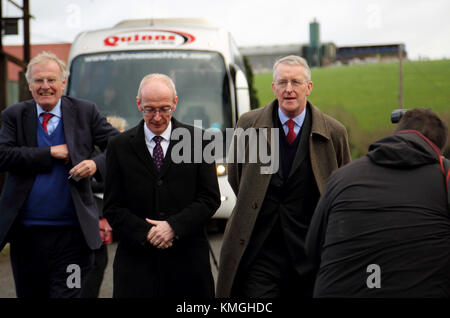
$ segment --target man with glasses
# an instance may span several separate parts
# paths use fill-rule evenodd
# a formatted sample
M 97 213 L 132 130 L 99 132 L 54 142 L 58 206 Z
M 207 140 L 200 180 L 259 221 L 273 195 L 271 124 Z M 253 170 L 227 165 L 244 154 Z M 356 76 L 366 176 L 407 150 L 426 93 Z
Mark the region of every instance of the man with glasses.
M 98 214 L 90 183 L 90 177 L 97 173 L 103 173 L 105 168 L 105 150 L 109 137 L 118 133 L 98 112 L 94 103 L 62 96 L 68 74 L 65 64 L 52 53 L 43 52 L 32 59 L 28 65 L 26 76 L 33 99 L 10 106 L 2 112 L 2 126 L 0 132 L 0 172 L 9 172 L 0 200 L 0 250 L 10 241 L 10 254 L 17 296 L 28 298 L 60 298 L 79 297 L 83 281 L 91 265 L 93 250 L 99 248 L 102 243 L 99 231 Z M 96 145 L 103 151 L 99 155 L 92 156 Z
M 320 195 L 330 174 L 336 169 L 350 161 L 350 154 L 346 129 L 341 123 L 323 113 L 306 99 L 311 93 L 313 85 L 309 67 L 303 58 L 296 56 L 287 56 L 277 61 L 273 68 L 273 79 L 272 88 L 276 99 L 265 107 L 242 115 L 236 126 L 242 128 L 279 129 L 278 147 L 269 144 L 269 149 L 279 149 L 279 155 L 280 169 L 272 174 L 261 174 L 260 164 L 245 163 L 229 163 L 228 168 L 228 180 L 237 196 L 237 201 L 225 233 L 221 252 L 217 291 L 217 297 L 275 298 L 280 297 L 311 297 L 314 277 L 305 254 L 304 243 L 309 223 Z
M 201 141 L 199 146 L 194 141 L 194 136 L 203 132 L 179 122 L 171 116 L 176 109 L 178 100 L 174 84 L 168 76 L 161 74 L 150 74 L 142 79 L 136 99 L 138 109 L 142 112 L 143 120 L 135 127 L 112 139 L 108 146 L 107 159 L 107 174 L 105 186 L 104 216 L 108 219 L 119 239 L 114 264 L 114 278 L 113 297 L 167 297 L 171 296 L 212 298 L 214 294 L 214 283 L 210 266 L 208 242 L 204 230 L 205 225 L 220 205 L 220 195 L 214 162 L 208 163 L 204 161 L 198 162 L 193 160 L 194 153 L 204 146 Z M 181 142 L 189 148 L 182 149 L 192 155 L 189 160 L 174 160 L 178 152 L 171 150 L 179 146 Z M 170 138 L 175 134 L 183 137 L 178 140 Z

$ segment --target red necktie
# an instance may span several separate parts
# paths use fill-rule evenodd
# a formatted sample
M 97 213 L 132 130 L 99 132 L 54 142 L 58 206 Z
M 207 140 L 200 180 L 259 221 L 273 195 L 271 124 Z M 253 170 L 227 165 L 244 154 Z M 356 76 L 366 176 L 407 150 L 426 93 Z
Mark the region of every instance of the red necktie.
M 47 125 L 50 119 L 53 115 L 54 114 L 48 113 L 43 113 L 42 116 L 43 117 L 42 126 L 46 133 L 48 132 L 47 129 Z
M 289 128 L 287 136 L 287 140 L 290 144 L 291 143 L 295 140 L 296 136 L 294 129 L 294 125 L 295 125 L 294 121 L 291 119 L 289 119 L 286 123 L 286 124 L 288 127 Z

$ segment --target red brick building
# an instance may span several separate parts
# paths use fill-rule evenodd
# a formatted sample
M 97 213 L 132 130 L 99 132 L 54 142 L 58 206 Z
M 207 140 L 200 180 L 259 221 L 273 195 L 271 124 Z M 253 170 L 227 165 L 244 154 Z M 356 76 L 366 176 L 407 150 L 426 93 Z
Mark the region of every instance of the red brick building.
M 22 68 L 12 62 L 8 62 L 7 69 L 7 76 L 8 80 L 7 85 L 7 105 L 11 105 L 19 101 L 19 72 L 22 71 Z M 52 52 L 52 53 L 56 54 L 59 58 L 67 63 L 68 60 L 71 43 L 62 43 L 58 44 L 39 44 L 31 45 L 31 53 L 30 51 L 31 58 L 44 51 Z M 3 48 L 7 53 L 21 60 L 23 59 L 23 45 L 14 45 L 8 46 L 4 45 Z
M 67 63 L 70 49 L 72 43 L 63 43 L 59 44 L 39 44 L 31 45 L 31 58 L 32 58 L 43 51 L 51 52 L 57 55 L 61 59 Z M 8 81 L 18 82 L 18 74 L 21 68 L 12 62 L 8 62 Z M 6 46 L 5 44 L 4 49 L 7 53 L 12 55 L 20 59 L 23 59 L 23 45 Z

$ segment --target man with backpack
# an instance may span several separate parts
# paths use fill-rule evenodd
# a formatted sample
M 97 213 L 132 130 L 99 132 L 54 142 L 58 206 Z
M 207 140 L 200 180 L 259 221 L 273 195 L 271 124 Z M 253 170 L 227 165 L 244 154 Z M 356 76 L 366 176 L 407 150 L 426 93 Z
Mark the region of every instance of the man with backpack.
M 404 113 L 394 133 L 372 144 L 367 155 L 339 169 L 330 177 L 313 216 L 306 241 L 306 249 L 318 271 L 314 292 L 314 297 L 450 297 L 450 217 L 447 201 L 446 177 L 440 162 L 440 154 L 446 143 L 448 129 L 443 121 L 430 109 L 413 109 Z

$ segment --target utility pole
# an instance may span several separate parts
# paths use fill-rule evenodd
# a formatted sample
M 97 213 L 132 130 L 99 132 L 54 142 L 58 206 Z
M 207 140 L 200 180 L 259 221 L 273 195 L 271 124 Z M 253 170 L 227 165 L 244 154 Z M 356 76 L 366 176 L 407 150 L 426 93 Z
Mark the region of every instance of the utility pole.
M 22 11 L 23 9 L 24 33 L 24 45 L 23 50 L 24 62 L 27 66 L 30 59 L 30 54 L 31 56 L 30 49 L 30 25 L 29 4 L 29 0 L 23 0 L 23 6 Z
M 24 32 L 24 36 L 23 41 L 24 41 L 23 52 L 23 61 L 24 65 L 23 70 L 19 72 L 19 101 L 27 100 L 31 98 L 31 94 L 28 88 L 27 82 L 25 76 L 26 67 L 31 59 L 30 38 L 30 23 L 29 4 L 29 0 L 23 0 L 23 6 L 22 11 L 23 9 Z
M 399 88 L 398 95 L 398 105 L 401 110 L 403 107 L 403 74 L 402 70 L 403 50 L 403 45 L 399 43 L 398 47 L 399 67 L 399 85 L 398 90 Z

